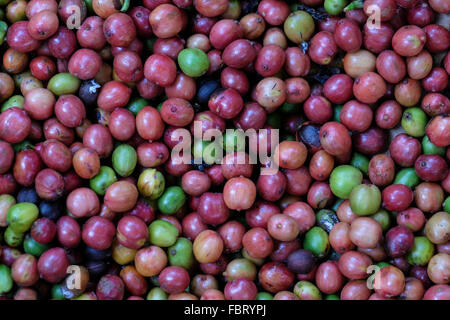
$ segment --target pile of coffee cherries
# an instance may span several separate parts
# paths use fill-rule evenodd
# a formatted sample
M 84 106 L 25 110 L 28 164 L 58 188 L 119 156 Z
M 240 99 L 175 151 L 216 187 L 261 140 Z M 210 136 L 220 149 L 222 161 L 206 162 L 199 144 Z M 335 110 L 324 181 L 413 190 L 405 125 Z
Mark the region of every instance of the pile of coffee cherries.
M 446 0 L 144 0 L 0 0 L 0 299 L 157 300 L 161 299 L 294 300 L 322 299 L 333 300 L 450 300 L 450 108 L 448 78 L 450 71 L 450 2 Z M 241 133 L 255 132 L 254 143 L 242 143 Z M 209 128 L 222 134 L 222 138 L 206 139 Z M 268 153 L 266 160 L 250 161 L 252 154 Z M 174 152 L 190 140 L 187 150 Z M 187 154 L 200 161 L 184 161 Z M 217 147 L 225 153 L 217 160 Z M 268 168 L 279 168 L 268 174 L 262 172 Z

